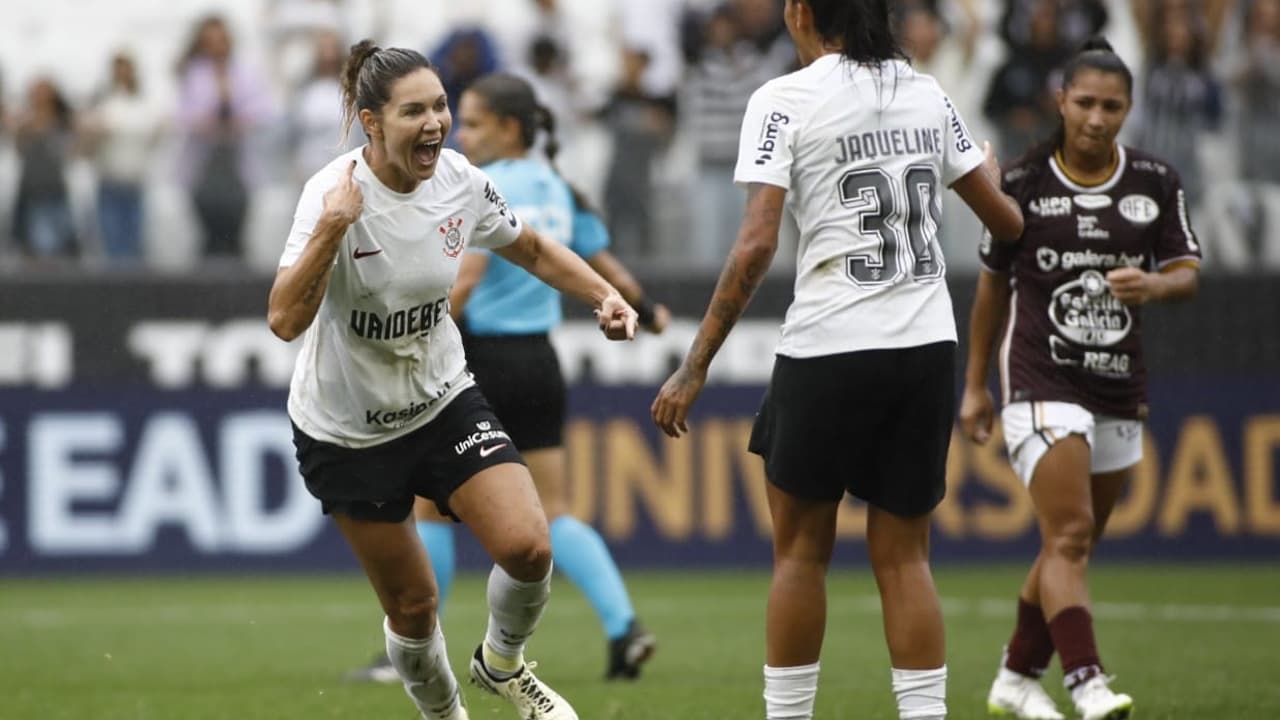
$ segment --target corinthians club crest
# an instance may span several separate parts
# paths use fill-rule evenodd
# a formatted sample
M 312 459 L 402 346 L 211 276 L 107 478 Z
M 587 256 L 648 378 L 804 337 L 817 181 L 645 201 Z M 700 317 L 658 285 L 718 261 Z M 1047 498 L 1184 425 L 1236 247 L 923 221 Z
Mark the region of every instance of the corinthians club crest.
M 450 258 L 456 258 L 462 251 L 464 244 L 461 229 L 463 222 L 463 218 L 450 218 L 446 223 L 438 228 L 439 233 L 443 236 L 444 244 L 443 253 Z

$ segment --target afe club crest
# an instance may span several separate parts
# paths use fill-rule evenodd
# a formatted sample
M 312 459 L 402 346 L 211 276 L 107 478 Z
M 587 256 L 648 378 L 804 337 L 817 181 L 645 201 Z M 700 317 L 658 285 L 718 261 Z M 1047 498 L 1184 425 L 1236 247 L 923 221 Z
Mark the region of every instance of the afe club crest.
M 443 253 L 450 258 L 456 258 L 462 252 L 464 244 L 461 229 L 463 222 L 463 218 L 450 218 L 446 223 L 437 229 L 443 237 L 444 243 Z

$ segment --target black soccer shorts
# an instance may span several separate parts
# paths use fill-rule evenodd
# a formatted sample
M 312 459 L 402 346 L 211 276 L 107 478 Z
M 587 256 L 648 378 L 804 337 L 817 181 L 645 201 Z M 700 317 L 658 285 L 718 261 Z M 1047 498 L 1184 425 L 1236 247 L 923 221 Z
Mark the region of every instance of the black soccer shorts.
M 367 448 L 346 448 L 309 437 L 294 425 L 294 440 L 300 471 L 311 494 L 321 501 L 324 514 L 340 513 L 354 519 L 383 522 L 402 522 L 410 515 L 415 495 L 431 499 L 445 516 L 456 518 L 447 504 L 451 494 L 469 479 L 484 469 L 503 463 L 524 463 L 515 445 L 478 387 L 473 386 L 460 392 L 439 414 L 420 428 L 388 442 Z
M 839 501 L 845 492 L 899 516 L 915 517 L 931 511 L 944 497 L 946 463 L 955 410 L 955 342 L 945 342 L 910 348 L 862 351 L 810 358 L 777 357 L 771 380 L 752 430 L 748 449 L 764 458 L 768 480 L 786 493 L 803 499 Z

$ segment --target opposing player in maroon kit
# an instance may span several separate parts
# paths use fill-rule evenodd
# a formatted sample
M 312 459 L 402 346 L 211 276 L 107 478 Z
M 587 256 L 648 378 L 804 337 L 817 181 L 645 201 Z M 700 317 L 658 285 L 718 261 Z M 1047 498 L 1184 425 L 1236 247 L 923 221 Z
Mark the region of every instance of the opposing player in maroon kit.
M 1200 249 L 1190 225 L 1178 173 L 1163 161 L 1115 142 L 1131 105 L 1133 75 L 1105 40 L 1094 39 L 1066 65 L 1058 98 L 1063 125 L 1052 139 L 1011 166 L 1003 176 L 1003 189 L 1019 201 L 1026 219 L 1023 236 L 1012 245 L 985 240 L 980 250 L 984 267 L 972 312 L 968 364 L 960 415 L 966 433 L 979 444 L 989 440 L 994 410 L 986 383 L 991 352 L 1004 325 L 998 357 L 1004 406 L 1001 415 L 1012 466 L 1031 492 L 1042 537 L 1042 548 L 1021 589 L 1015 630 L 988 699 L 990 713 L 1043 720 L 1063 719 L 1038 680 L 1056 649 L 1077 711 L 1086 720 L 1118 720 L 1132 713 L 1133 699 L 1110 690 L 1099 656 L 1090 613 L 1086 572 L 1089 556 L 1142 453 L 1142 421 L 1147 412 L 1139 308 L 1146 303 L 1191 297 L 1197 290 Z

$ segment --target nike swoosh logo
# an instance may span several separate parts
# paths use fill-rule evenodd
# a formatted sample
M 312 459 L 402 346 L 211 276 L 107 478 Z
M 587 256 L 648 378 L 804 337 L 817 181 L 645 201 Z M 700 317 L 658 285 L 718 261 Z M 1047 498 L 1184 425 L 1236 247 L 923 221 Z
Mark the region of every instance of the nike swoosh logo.
M 379 249 L 371 251 L 362 251 L 357 248 L 353 253 L 353 258 L 357 260 L 366 257 L 379 254 L 383 251 Z
M 506 446 L 508 443 L 501 443 L 501 444 L 489 447 L 479 449 L 479 454 L 481 458 L 487 457 L 498 450 Z

